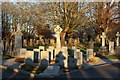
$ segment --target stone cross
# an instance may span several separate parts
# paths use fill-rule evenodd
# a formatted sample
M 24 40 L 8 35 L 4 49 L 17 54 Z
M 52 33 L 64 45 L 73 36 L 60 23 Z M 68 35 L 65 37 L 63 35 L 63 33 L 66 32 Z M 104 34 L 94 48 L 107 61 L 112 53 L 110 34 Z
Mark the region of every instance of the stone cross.
M 116 35 L 117 36 L 116 45 L 117 46 L 119 46 L 119 41 L 120 33 L 118 31 Z
M 105 40 L 106 36 L 104 32 L 102 32 L 102 37 L 101 35 L 102 41 L 102 46 L 105 46 Z
M 56 47 L 57 49 L 61 48 L 60 35 L 60 34 L 62 30 L 62 29 L 58 24 L 57 26 L 54 30 L 56 34 L 56 39 L 57 37 L 56 42 Z

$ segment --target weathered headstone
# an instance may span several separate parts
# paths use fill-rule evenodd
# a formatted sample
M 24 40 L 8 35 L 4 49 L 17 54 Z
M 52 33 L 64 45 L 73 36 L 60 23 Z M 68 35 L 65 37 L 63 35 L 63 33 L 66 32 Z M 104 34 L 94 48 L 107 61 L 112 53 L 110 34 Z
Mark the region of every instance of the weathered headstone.
M 116 35 L 117 36 L 116 45 L 117 46 L 119 46 L 119 39 L 120 35 L 118 31 Z
M 22 48 L 22 35 L 23 35 L 21 31 L 20 30 L 20 25 L 18 23 L 17 28 L 17 30 L 14 35 L 15 35 L 15 46 L 14 50 L 16 54 L 15 55 L 16 57 L 17 55 L 20 51 L 20 48 Z
M 30 39 L 30 46 L 33 46 L 33 39 Z
M 93 50 L 94 49 L 87 49 L 86 54 L 87 61 L 88 61 L 92 58 L 94 57 Z
M 39 43 L 39 40 L 36 40 L 36 44 L 38 47 Z
M 55 45 L 55 40 L 54 39 L 50 39 L 50 45 L 54 45 L 53 46 Z
M 78 42 L 78 40 L 76 39 L 74 39 L 74 45 L 77 46 Z
M 82 53 L 81 51 L 80 53 L 80 49 L 76 49 L 74 55 L 74 59 L 76 59 L 76 65 L 79 66 L 84 62 L 81 60 L 83 60 Z
M 25 61 L 25 64 L 28 65 L 32 65 L 33 63 L 33 61 L 29 58 L 28 57 Z
M 94 47 L 94 41 L 92 40 L 90 41 L 89 42 L 89 49 L 93 49 Z
M 114 42 L 111 42 L 110 40 L 109 45 L 109 51 L 110 53 L 114 53 Z
M 23 41 L 23 46 L 27 46 L 27 40 L 25 38 Z

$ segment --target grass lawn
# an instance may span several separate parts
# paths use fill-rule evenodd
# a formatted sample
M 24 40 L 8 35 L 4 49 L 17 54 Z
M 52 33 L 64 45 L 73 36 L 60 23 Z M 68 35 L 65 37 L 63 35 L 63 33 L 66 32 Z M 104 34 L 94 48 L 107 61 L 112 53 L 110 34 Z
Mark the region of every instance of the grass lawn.
M 11 56 L 3 55 L 2 56 L 2 60 L 7 59 L 13 58 Z
M 113 59 L 117 59 L 120 60 L 120 55 L 114 55 L 104 56 L 98 55 L 98 57 L 103 58 Z

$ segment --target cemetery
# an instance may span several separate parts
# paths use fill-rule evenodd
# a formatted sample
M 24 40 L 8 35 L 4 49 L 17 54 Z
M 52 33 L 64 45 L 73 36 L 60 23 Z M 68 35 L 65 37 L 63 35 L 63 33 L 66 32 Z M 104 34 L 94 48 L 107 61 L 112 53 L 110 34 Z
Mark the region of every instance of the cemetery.
M 68 6 L 69 5 L 70 5 L 75 8 L 76 8 L 76 3 L 65 3 L 66 7 L 66 11 L 68 10 L 68 13 L 64 12 L 64 17 L 66 18 L 62 20 L 62 12 L 58 12 L 58 18 L 50 20 L 49 19 L 50 16 L 55 15 L 53 12 L 46 12 L 51 14 L 53 15 L 48 15 L 44 12 L 48 9 L 51 10 L 53 8 L 53 10 L 60 11 L 55 8 L 59 5 L 62 7 L 63 6 L 57 3 L 54 3 L 54 7 L 49 4 L 45 3 L 42 7 L 41 4 L 33 4 L 28 2 L 28 4 L 26 3 L 17 4 L 9 3 L 5 3 L 1 4 L 4 6 L 8 5 L 9 10 L 8 8 L 3 9 L 2 18 L 3 21 L 1 30 L 2 30 L 0 34 L 2 34 L 0 42 L 1 48 L 2 62 L 4 62 L 0 67 L 1 69 L 1 67 L 5 69 L 8 67 L 8 69 L 10 68 L 15 72 L 20 72 L 26 74 L 30 74 L 31 78 L 38 77 L 43 77 L 52 78 L 58 76 L 63 73 L 65 73 L 76 70 L 87 69 L 90 65 L 92 66 L 97 65 L 105 59 L 110 61 L 111 60 L 115 60 L 119 62 L 120 60 L 120 28 L 119 23 L 115 22 L 116 21 L 110 22 L 104 22 L 103 18 L 107 20 L 106 16 L 101 16 L 103 17 L 102 19 L 100 15 L 101 20 L 100 22 L 96 23 L 94 21 L 91 23 L 87 22 L 89 25 L 84 23 L 84 19 L 82 22 L 82 16 L 88 16 L 81 12 L 81 16 L 76 14 L 80 12 Z M 26 11 L 26 13 L 24 8 L 25 6 L 26 10 L 29 5 L 33 8 L 30 12 Z M 17 16 L 16 20 L 17 20 L 14 24 L 14 18 L 13 13 L 12 15 L 9 11 L 10 10 Z M 6 17 L 10 17 L 11 21 L 6 22 L 4 19 L 8 19 Z M 84 10 L 83 8 L 84 4 L 80 3 L 81 7 L 80 11 Z M 14 10 L 12 10 L 12 8 L 19 9 L 17 14 Z M 18 7 L 15 8 L 16 5 L 20 5 L 23 9 L 23 10 Z M 95 23 L 97 27 L 93 27 L 92 23 Z M 87 4 L 86 2 L 86 5 L 92 5 L 93 8 L 95 4 Z M 43 18 L 38 16 L 40 16 L 47 17 L 47 19 L 43 19 Z M 101 13 L 96 13 L 96 15 L 103 14 Z M 111 5 L 104 3 L 104 5 L 107 5 L 111 6 Z M 10 62 L 6 60 L 12 60 L 12 62 Z M 43 9 L 45 5 L 46 9 L 44 10 Z M 7 63 L 11 66 L 7 66 L 6 67 Z M 97 17 L 96 20 L 100 21 Z M 11 16 L 8 16 L 8 14 L 11 14 Z M 98 5 L 101 6 L 100 2 Z M 109 8 L 105 8 L 105 10 L 110 8 L 108 7 Z M 68 15 L 69 13 L 69 17 L 65 16 Z M 10 5 L 14 5 L 12 6 L 10 8 Z M 45 16 L 41 14 L 46 14 Z M 53 7 L 51 9 L 48 8 Z M 80 20 L 78 17 L 80 16 Z M 9 26 L 8 28 L 5 26 Z M 49 23 L 52 22 L 53 20 L 53 23 Z M 38 10 L 39 8 L 40 12 Z M 74 13 L 71 12 L 73 11 Z M 37 20 L 42 20 L 40 21 Z M 110 26 L 108 27 L 105 26 Z

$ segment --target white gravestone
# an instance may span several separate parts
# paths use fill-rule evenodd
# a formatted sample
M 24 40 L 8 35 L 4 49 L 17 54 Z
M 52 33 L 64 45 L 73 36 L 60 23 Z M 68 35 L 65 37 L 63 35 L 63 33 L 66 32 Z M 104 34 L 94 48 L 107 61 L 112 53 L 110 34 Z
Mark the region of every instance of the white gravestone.
M 17 30 L 14 35 L 15 35 L 15 48 L 14 49 L 15 53 L 19 54 L 18 53 L 20 52 L 20 48 L 22 48 L 22 35 L 23 35 L 21 31 L 20 30 L 20 25 L 18 23 L 17 28 Z M 15 56 L 17 56 L 16 54 Z
M 75 58 L 77 62 L 76 63 L 77 66 L 79 66 L 83 63 L 82 59 L 83 61 L 82 52 L 80 52 L 80 49 L 76 49 L 74 55 L 74 60 Z
M 55 49 L 54 46 L 49 46 L 49 49 Z
M 116 45 L 117 46 L 119 46 L 119 39 L 120 35 L 118 31 L 116 35 L 117 36 Z
M 26 49 L 25 48 L 21 48 L 20 51 L 19 57 L 21 58 L 25 58 L 26 54 Z
M 40 51 L 45 51 L 45 47 L 43 46 L 39 46 Z
M 34 51 L 26 51 L 26 52 L 25 56 L 26 54 L 25 59 L 30 58 L 32 60 L 34 60 Z
M 109 51 L 110 53 L 114 53 L 114 42 L 109 42 Z
M 104 48 L 105 44 L 105 40 L 106 36 L 104 32 L 102 32 L 102 37 L 101 35 L 102 41 L 102 45 Z
M 68 54 L 67 47 L 65 46 L 63 46 L 61 50 L 62 51 L 62 55 L 66 58 L 62 61 L 64 62 L 64 67 L 67 68 L 68 66 Z
M 57 26 L 54 30 L 56 34 L 56 48 L 59 49 L 61 48 L 60 35 L 60 34 L 62 30 L 62 29 L 58 24 Z
M 92 58 L 94 57 L 93 54 L 93 49 L 87 49 L 86 54 L 87 61 L 88 61 Z
M 41 51 L 41 60 L 44 59 L 46 59 L 49 63 L 49 52 L 47 51 Z

